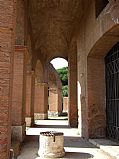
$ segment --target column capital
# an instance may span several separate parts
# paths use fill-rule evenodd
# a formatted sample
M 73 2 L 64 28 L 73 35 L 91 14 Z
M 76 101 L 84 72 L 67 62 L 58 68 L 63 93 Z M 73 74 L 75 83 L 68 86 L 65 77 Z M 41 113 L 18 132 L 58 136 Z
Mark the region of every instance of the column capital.
M 36 82 L 35 85 L 41 85 L 48 86 L 48 83 L 44 82 Z

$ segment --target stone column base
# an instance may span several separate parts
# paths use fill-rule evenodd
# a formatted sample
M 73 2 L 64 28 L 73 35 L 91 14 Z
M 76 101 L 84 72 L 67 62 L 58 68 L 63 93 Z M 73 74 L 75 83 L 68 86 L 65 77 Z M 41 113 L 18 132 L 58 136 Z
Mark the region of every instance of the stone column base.
M 34 113 L 34 118 L 35 120 L 39 120 L 48 119 L 48 114 L 47 113 L 43 114 L 45 113 Z
M 34 118 L 32 117 L 25 117 L 26 126 L 29 127 L 33 126 L 34 124 Z
M 26 134 L 26 124 L 25 123 L 21 126 L 11 126 L 11 130 L 12 140 L 15 141 L 23 142 L 24 139 Z
M 62 112 L 56 112 L 48 111 L 48 116 L 51 117 L 57 117 L 62 115 Z
M 51 117 L 56 117 L 54 116 L 58 117 L 59 113 L 57 112 L 48 111 L 48 116 Z

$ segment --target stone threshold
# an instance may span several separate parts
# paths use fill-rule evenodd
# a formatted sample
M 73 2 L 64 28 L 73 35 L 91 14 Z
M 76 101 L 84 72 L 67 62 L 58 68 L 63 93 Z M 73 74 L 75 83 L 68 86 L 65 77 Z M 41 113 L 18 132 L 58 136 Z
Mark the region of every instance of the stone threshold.
M 114 142 L 108 139 L 104 139 L 106 138 L 102 139 L 89 139 L 90 144 L 91 143 L 102 150 L 103 152 L 107 154 L 113 159 L 119 159 L 119 143 Z

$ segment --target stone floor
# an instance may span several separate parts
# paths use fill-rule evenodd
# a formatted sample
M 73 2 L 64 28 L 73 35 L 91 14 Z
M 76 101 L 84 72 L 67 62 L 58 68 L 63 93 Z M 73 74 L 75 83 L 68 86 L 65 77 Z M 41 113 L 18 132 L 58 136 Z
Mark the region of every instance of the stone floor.
M 109 154 L 111 155 L 109 156 L 111 156 L 115 159 L 119 159 L 119 143 L 117 143 L 107 139 L 89 139 L 89 142 L 98 147 L 105 152 Z
M 110 157 L 106 154 L 102 152 L 99 148 L 95 147 L 94 145 L 90 143 L 85 139 L 81 138 L 79 134 L 78 133 L 77 129 L 71 128 L 68 127 L 68 122 L 64 117 L 64 120 L 61 119 L 63 118 L 59 118 L 59 120 L 52 119 L 48 120 L 44 120 L 36 121 L 36 122 L 35 126 L 31 128 L 27 128 L 27 135 L 26 139 L 23 144 L 21 152 L 21 155 L 16 158 L 19 159 L 40 159 L 40 158 L 37 154 L 39 146 L 38 147 L 39 141 L 39 133 L 43 131 L 56 131 L 63 132 L 64 134 L 64 139 L 65 141 L 64 146 L 66 153 L 66 155 L 62 158 L 65 159 L 91 159 L 89 158 L 96 159 L 112 159 L 112 157 Z

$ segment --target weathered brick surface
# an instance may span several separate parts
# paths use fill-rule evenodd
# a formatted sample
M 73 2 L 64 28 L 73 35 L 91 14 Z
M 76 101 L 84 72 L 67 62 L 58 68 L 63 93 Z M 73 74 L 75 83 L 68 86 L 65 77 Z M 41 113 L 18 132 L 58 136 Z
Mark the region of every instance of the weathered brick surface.
M 31 73 L 27 73 L 26 86 L 26 117 L 30 117 L 31 115 L 31 90 L 32 84 L 31 86 L 32 82 L 32 77 Z
M 23 46 L 24 45 L 25 37 L 25 33 L 26 29 L 25 24 L 26 26 L 25 12 L 24 14 L 25 11 L 24 4 L 23 0 L 17 0 L 16 7 L 16 30 L 15 34 L 16 32 L 15 41 L 15 45 L 22 45 Z
M 35 76 L 33 71 L 29 73 L 27 73 L 26 89 L 26 117 L 33 117 L 34 115 L 34 101 L 35 87 Z
M 101 68 L 105 66 L 104 65 L 100 60 L 104 60 L 105 55 L 106 55 L 113 45 L 119 41 L 119 25 L 117 25 L 119 14 L 118 15 L 119 9 L 118 1 L 116 1 L 110 0 L 108 5 L 104 9 L 96 19 L 95 1 L 91 0 L 90 5 L 84 8 L 84 14 L 82 19 L 80 23 L 79 32 L 77 40 L 78 48 L 78 60 L 77 58 L 78 64 L 78 86 L 79 91 L 78 96 L 79 118 L 79 130 L 81 135 L 87 137 L 97 137 L 102 136 L 104 135 L 105 123 L 105 119 L 106 111 L 104 111 L 105 107 L 105 98 L 106 94 L 103 92 L 105 87 L 104 85 L 105 81 L 103 80 L 104 76 L 104 70 Z M 91 57 L 95 59 L 90 60 L 90 64 L 87 64 L 87 58 L 91 58 Z M 99 123 L 96 122 L 99 120 Z M 97 65 L 96 63 L 97 60 Z
M 6 28 L 13 29 L 14 25 L 13 27 L 13 14 L 14 4 L 15 0 L 1 0 L 0 3 L 0 27 L 5 27 Z
M 68 105 L 68 97 L 63 97 L 63 110 L 64 112 L 68 112 L 68 108 L 69 110 Z
M 49 111 L 53 113 L 57 113 L 57 114 L 62 112 L 62 92 L 60 91 L 63 91 L 57 88 L 50 88 L 49 91 Z
M 58 89 L 58 111 L 60 114 L 63 110 L 62 105 L 62 89 Z
M 34 119 L 34 107 L 35 93 L 35 74 L 33 70 L 31 73 L 32 74 L 31 87 L 31 115 Z
M 71 127 L 77 127 L 78 125 L 78 110 L 77 95 L 77 48 L 75 39 L 73 39 L 70 46 L 69 55 L 69 123 Z
M 10 116 L 11 98 L 11 88 L 12 80 L 11 82 L 12 72 L 13 50 L 14 38 L 13 34 L 14 28 L 14 22 L 13 15 L 15 6 L 14 4 L 14 0 L 9 0 L 3 1 L 5 0 L 1 0 L 0 3 L 0 158 L 3 159 L 8 159 L 10 146 L 10 136 L 11 138 L 10 131 L 10 126 L 11 128 L 10 121 Z
M 7 154 L 6 156 L 6 150 L 9 148 L 8 143 L 8 133 L 9 135 L 8 130 L 8 126 L 0 126 L 0 158 L 2 159 L 2 158 L 6 159 Z M 8 153 L 8 152 L 7 151 L 7 153 Z
M 56 115 L 57 114 L 62 112 L 62 84 L 59 76 L 56 70 L 51 63 L 48 68 L 49 76 L 48 75 L 49 79 L 49 114 L 50 112 L 54 113 L 54 116 L 56 111 Z
M 0 52 L 0 87 L 0 132 L 3 132 L 0 135 L 1 140 L 0 141 L 0 146 L 1 144 L 0 151 L 0 158 L 6 159 L 8 156 L 8 152 L 10 141 L 10 135 L 9 137 L 10 129 L 10 116 L 9 112 L 10 108 L 10 84 L 11 68 L 10 70 L 11 64 L 10 65 L 11 59 L 11 53 L 12 49 L 11 44 L 12 44 L 11 37 L 12 32 L 11 31 L 6 29 L 0 28 L 0 47 L 1 45 Z
M 43 114 L 47 114 L 48 110 L 48 84 L 46 83 L 35 83 L 35 95 L 34 104 L 35 102 L 34 107 L 34 113 Z
M 12 100 L 12 125 L 15 126 L 19 126 L 23 124 L 24 124 L 25 120 L 25 104 L 26 98 L 25 100 L 26 96 L 26 48 L 22 46 L 17 46 L 15 47 L 14 62 L 14 66 L 13 79 L 13 83 Z
M 105 93 L 106 95 L 105 88 L 105 81 L 104 60 L 102 59 L 88 58 L 88 108 L 89 106 L 88 112 L 88 116 L 89 126 L 88 128 L 89 136 L 94 138 L 101 137 L 105 137 L 106 124 L 105 113 Z M 92 64 L 93 62 L 93 66 Z

